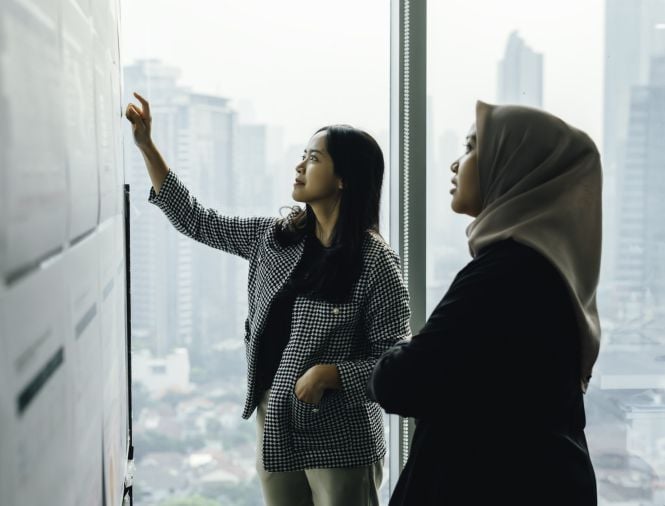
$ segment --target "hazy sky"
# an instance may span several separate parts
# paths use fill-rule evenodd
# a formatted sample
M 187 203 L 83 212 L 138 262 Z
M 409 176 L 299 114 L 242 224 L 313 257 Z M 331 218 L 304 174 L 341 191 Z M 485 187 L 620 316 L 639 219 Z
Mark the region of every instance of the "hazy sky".
M 559 0 L 555 2 L 527 0 L 476 1 L 456 0 L 430 0 L 428 22 L 429 41 L 428 50 L 429 93 L 433 98 L 435 131 L 445 128 L 459 128 L 457 123 L 462 122 L 461 133 L 465 133 L 473 119 L 474 103 L 477 98 L 492 102 L 496 98 L 497 82 L 497 64 L 503 56 L 510 31 L 517 30 L 532 49 L 544 54 L 544 108 L 588 132 L 601 147 L 604 40 L 604 2 L 600 0 Z
M 378 135 L 389 126 L 389 29 L 390 9 L 388 0 L 291 0 L 279 2 L 264 0 L 123 0 L 122 5 L 122 56 L 125 64 L 139 58 L 158 58 L 182 69 L 182 82 L 198 91 L 219 94 L 235 100 L 244 112 L 251 103 L 256 121 L 284 126 L 287 143 L 305 143 L 314 129 L 330 122 L 348 122 Z M 447 128 L 464 135 L 473 119 L 474 103 L 477 98 L 492 102 L 496 97 L 496 72 L 510 32 L 517 29 L 530 47 L 544 54 L 544 107 L 586 131 L 601 145 L 604 1 L 600 0 L 560 0 L 556 2 L 527 0 L 429 0 L 428 91 L 432 98 L 435 139 Z
M 293 0 L 285 2 L 249 0 L 127 0 L 122 2 L 123 42 L 123 62 L 146 57 L 155 57 L 183 69 L 182 83 L 191 85 L 198 91 L 219 94 L 253 106 L 257 121 L 284 126 L 287 141 L 305 144 L 315 129 L 331 122 L 344 122 L 367 128 L 378 134 L 389 127 L 389 6 L 387 2 L 376 0 L 349 1 Z

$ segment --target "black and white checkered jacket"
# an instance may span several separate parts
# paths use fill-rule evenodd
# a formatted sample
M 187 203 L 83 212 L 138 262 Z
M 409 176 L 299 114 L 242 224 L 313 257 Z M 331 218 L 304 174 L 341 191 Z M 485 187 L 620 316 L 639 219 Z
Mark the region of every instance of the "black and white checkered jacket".
M 366 384 L 375 363 L 381 354 L 397 342 L 410 336 L 408 293 L 402 280 L 398 257 L 381 238 L 369 232 L 363 245 L 363 268 L 347 303 L 331 303 L 298 296 L 294 304 L 290 337 L 272 385 L 265 422 L 263 463 L 267 471 L 286 471 L 310 468 L 352 467 L 366 465 L 380 460 L 386 454 L 381 408 L 365 396 Z M 304 248 L 304 241 L 288 247 L 280 247 L 273 235 L 280 218 L 243 218 L 222 216 L 212 209 L 204 208 L 171 171 L 167 176 L 158 195 L 151 188 L 149 201 L 160 207 L 178 231 L 198 241 L 249 260 L 248 300 L 249 306 L 245 337 L 248 366 L 248 388 L 243 418 L 249 418 L 259 401 L 255 387 L 258 341 L 263 332 L 271 303 L 298 263 Z M 342 390 L 327 391 L 319 406 L 304 403 L 295 396 L 294 389 L 297 379 L 315 364 L 337 364 Z

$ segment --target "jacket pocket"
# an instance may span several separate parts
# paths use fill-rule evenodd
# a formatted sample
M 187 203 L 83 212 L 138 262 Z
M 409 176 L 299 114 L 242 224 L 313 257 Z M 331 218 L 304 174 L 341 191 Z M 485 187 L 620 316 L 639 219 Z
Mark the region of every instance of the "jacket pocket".
M 318 404 L 309 404 L 297 398 L 295 392 L 292 393 L 291 402 L 291 420 L 294 443 L 297 449 L 304 450 L 315 448 L 337 448 L 346 444 L 346 407 L 344 398 L 342 393 L 338 391 L 327 391 Z

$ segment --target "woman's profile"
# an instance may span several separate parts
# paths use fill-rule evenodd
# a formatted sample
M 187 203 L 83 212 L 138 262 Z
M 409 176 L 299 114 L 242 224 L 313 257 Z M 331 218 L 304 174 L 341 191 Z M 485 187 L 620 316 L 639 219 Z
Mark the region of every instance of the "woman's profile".
M 583 398 L 599 348 L 600 327 L 596 303 L 601 251 L 601 169 L 598 151 L 588 135 L 543 111 L 517 106 L 492 106 L 478 101 L 475 124 L 467 136 L 466 154 L 452 164 L 452 210 L 475 218 L 466 231 L 473 260 L 460 271 L 422 329 L 410 342 L 397 345 L 380 359 L 369 382 L 368 392 L 389 412 L 417 419 L 410 456 L 391 499 L 390 505 L 485 505 L 490 504 L 584 506 L 596 505 L 595 478 L 584 435 L 585 417 Z
M 398 257 L 378 234 L 380 200 L 384 169 L 382 150 L 369 134 L 345 124 L 324 127 L 313 134 L 295 171 L 292 198 L 306 206 L 293 208 L 286 218 L 227 217 L 201 205 L 166 164 L 151 139 L 150 105 L 143 97 L 135 94 L 141 105 L 128 104 L 126 115 L 132 124 L 135 142 L 142 152 L 153 186 L 148 199 L 162 210 L 177 230 L 197 241 L 249 260 L 248 309 L 245 337 L 248 365 L 248 386 L 243 418 L 248 418 L 257 409 L 257 471 L 268 506 L 321 506 L 378 505 L 378 489 L 381 483 L 385 445 L 381 408 L 366 395 L 366 384 L 377 359 L 394 344 L 410 335 L 408 296 L 401 275 Z

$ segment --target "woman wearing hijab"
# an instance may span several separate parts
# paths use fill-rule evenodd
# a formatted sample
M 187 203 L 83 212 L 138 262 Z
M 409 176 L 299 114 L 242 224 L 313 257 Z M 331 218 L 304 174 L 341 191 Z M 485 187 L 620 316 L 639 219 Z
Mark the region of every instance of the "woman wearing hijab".
M 151 139 L 150 103 L 135 93 L 142 106 L 128 104 L 126 116 L 132 123 L 135 142 L 143 154 L 152 184 L 149 201 L 161 209 L 177 230 L 197 241 L 248 260 L 248 313 L 244 336 L 248 362 L 248 385 L 243 418 L 257 412 L 257 471 L 267 506 L 334 506 L 377 505 L 385 447 L 382 411 L 366 394 L 366 384 L 377 358 L 394 344 L 410 335 L 408 293 L 401 276 L 398 258 L 378 233 L 380 199 L 384 168 L 382 151 L 370 134 L 347 125 L 331 125 L 315 131 L 295 168 L 292 198 L 305 206 L 296 206 L 287 217 L 228 217 L 201 205 L 163 159 Z
M 389 412 L 417 419 L 409 457 L 389 505 L 539 505 L 590 506 L 596 504 L 595 478 L 584 435 L 585 419 L 583 397 L 599 347 L 600 328 L 596 302 L 601 250 L 601 168 L 597 148 L 587 135 L 543 111 L 514 106 L 492 106 L 478 101 L 475 125 L 468 134 L 466 154 L 453 163 L 452 210 L 475 218 L 467 230 L 472 261 L 460 271 L 422 329 L 411 341 L 394 346 L 379 359 L 368 384 L 369 394 Z

